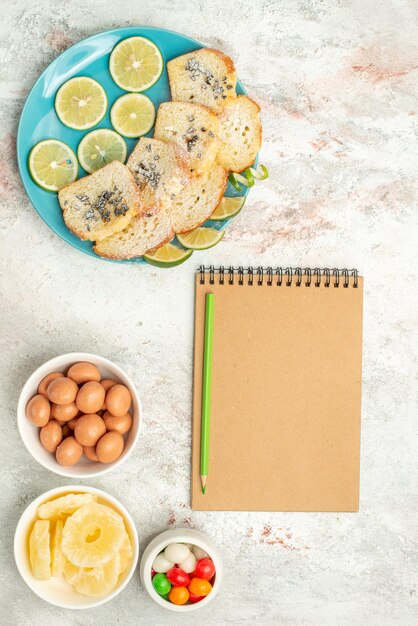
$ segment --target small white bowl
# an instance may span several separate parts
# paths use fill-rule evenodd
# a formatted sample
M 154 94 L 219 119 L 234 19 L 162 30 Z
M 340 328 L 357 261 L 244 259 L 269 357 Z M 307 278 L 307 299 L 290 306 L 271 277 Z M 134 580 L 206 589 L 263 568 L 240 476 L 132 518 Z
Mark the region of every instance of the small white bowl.
M 65 609 L 84 609 L 99 606 L 109 601 L 121 592 L 128 583 L 136 568 L 139 552 L 139 546 L 138 537 L 134 522 L 127 510 L 118 500 L 101 490 L 81 485 L 71 485 L 56 488 L 46 492 L 30 503 L 23 513 L 16 528 L 14 542 L 14 553 L 16 565 L 21 576 L 30 589 L 42 599 L 51 604 Z M 78 493 L 88 493 L 97 494 L 99 501 L 112 507 L 124 518 L 126 529 L 131 539 L 133 554 L 131 566 L 123 575 L 117 586 L 112 592 L 101 598 L 92 598 L 79 594 L 67 583 L 63 577 L 53 577 L 45 581 L 36 580 L 32 575 L 29 559 L 28 546 L 28 538 L 31 527 L 36 517 L 36 511 L 41 504 L 53 498 L 73 492 Z
M 17 419 L 19 431 L 26 448 L 35 459 L 44 467 L 59 475 L 74 478 L 89 478 L 102 475 L 116 468 L 124 462 L 137 444 L 142 416 L 142 407 L 139 395 L 132 380 L 122 369 L 106 358 L 93 354 L 77 352 L 66 354 L 53 358 L 42 365 L 30 376 L 23 388 L 19 398 L 17 410 Z M 79 362 L 90 362 L 96 365 L 100 371 L 103 378 L 115 379 L 126 386 L 130 391 L 132 398 L 132 426 L 126 438 L 124 450 L 119 458 L 111 464 L 103 464 L 91 461 L 82 456 L 79 462 L 72 466 L 63 466 L 58 463 L 54 455 L 43 448 L 39 439 L 39 428 L 30 423 L 26 416 L 26 406 L 30 399 L 37 394 L 38 385 L 47 374 L 57 371 L 66 372 L 72 364 Z
M 140 563 L 140 576 L 143 585 L 152 599 L 158 604 L 164 608 L 173 611 L 181 613 L 189 612 L 204 608 L 213 600 L 218 593 L 221 585 L 223 574 L 223 568 L 222 559 L 219 551 L 215 544 L 208 538 L 199 532 L 190 529 L 178 528 L 164 531 L 152 540 L 143 553 Z M 198 546 L 208 553 L 215 566 L 216 572 L 212 590 L 204 599 L 194 604 L 176 605 L 160 596 L 155 590 L 152 584 L 151 570 L 155 557 L 171 543 L 189 543 Z

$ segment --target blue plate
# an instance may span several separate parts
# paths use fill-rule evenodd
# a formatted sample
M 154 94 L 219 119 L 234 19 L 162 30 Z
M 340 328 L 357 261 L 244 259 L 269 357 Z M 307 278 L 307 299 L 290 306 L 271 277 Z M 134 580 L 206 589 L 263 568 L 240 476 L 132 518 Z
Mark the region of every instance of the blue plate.
M 17 135 L 17 155 L 20 174 L 27 193 L 35 209 L 50 228 L 70 245 L 87 254 L 99 258 L 93 251 L 91 242 L 80 240 L 68 230 L 64 222 L 56 194 L 43 190 L 33 182 L 28 169 L 28 157 L 31 149 L 39 141 L 50 138 L 58 139 L 66 143 L 77 153 L 77 147 L 83 136 L 92 130 L 82 131 L 73 130 L 62 124 L 56 114 L 54 107 L 55 94 L 62 83 L 75 76 L 82 75 L 94 78 L 104 87 L 108 97 L 108 110 L 106 116 L 95 128 L 111 128 L 109 112 L 114 101 L 125 92 L 114 83 L 108 69 L 109 56 L 115 45 L 125 38 L 140 35 L 148 38 L 156 44 L 162 53 L 164 64 L 164 69 L 160 78 L 152 87 L 144 92 L 153 102 L 157 111 L 160 104 L 171 99 L 166 68 L 166 62 L 176 57 L 203 47 L 201 43 L 178 33 L 163 29 L 148 27 L 130 27 L 107 31 L 90 37 L 72 46 L 55 59 L 41 75 L 30 92 L 22 112 Z M 229 183 L 226 196 L 248 195 L 248 187 L 238 194 Z M 224 229 L 230 220 L 220 222 L 207 221 L 208 225 L 220 230 Z M 142 257 L 116 262 L 129 263 L 144 263 Z M 126 139 L 129 154 L 138 140 Z M 238 80 L 237 93 L 246 94 L 242 85 Z M 79 166 L 79 177 L 85 176 L 86 172 Z M 153 136 L 153 128 L 148 135 Z

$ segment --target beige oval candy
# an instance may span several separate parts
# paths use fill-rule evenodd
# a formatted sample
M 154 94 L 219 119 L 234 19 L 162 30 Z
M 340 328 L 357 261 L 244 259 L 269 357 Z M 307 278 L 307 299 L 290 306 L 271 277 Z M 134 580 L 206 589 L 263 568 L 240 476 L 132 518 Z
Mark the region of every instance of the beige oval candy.
M 106 395 L 106 405 L 107 409 L 111 414 L 115 416 L 120 417 L 126 414 L 129 410 L 132 401 L 130 392 L 126 386 L 118 384 L 109 389 Z
M 118 384 L 117 381 L 116 381 L 109 379 L 105 379 L 100 381 L 105 390 L 105 392 L 106 394 L 108 390 L 115 385 Z M 106 400 L 105 400 L 101 408 L 101 410 L 105 411 L 106 409 Z
M 58 446 L 61 442 L 63 437 L 62 429 L 58 422 L 54 420 L 50 420 L 46 425 L 41 428 L 40 433 L 40 440 L 43 447 L 48 451 L 52 453 L 55 453 Z
M 52 404 L 51 409 L 51 413 L 53 417 L 59 421 L 66 422 L 71 420 L 78 415 L 78 409 L 75 403 L 76 402 L 72 402 L 68 404 Z
M 74 435 L 76 439 L 81 445 L 90 447 L 95 446 L 99 439 L 103 436 L 106 431 L 105 423 L 99 415 L 95 414 L 85 414 L 78 418 L 74 431 Z
M 43 427 L 48 423 L 50 416 L 51 409 L 50 404 L 47 398 L 43 395 L 38 394 L 33 397 L 28 403 L 26 409 L 26 415 L 29 421 L 34 425 L 39 427 Z
M 132 425 L 132 419 L 131 414 L 127 413 L 123 416 L 117 417 L 106 411 L 103 416 L 104 422 L 108 431 L 116 431 L 123 435 L 129 431 Z
M 89 414 L 97 413 L 100 410 L 105 398 L 105 391 L 102 385 L 98 382 L 94 381 L 89 381 L 91 382 L 84 383 L 77 394 L 76 403 L 77 407 L 82 413 Z
M 44 377 L 41 381 L 38 387 L 38 394 L 45 395 L 46 397 L 47 393 L 47 389 L 49 384 L 55 379 L 64 377 L 64 374 L 59 372 L 53 372 Z
M 71 403 L 75 401 L 78 391 L 78 386 L 72 379 L 64 377 L 54 379 L 48 386 L 47 391 L 48 399 L 53 403 L 62 405 Z
M 74 430 L 76 424 L 78 419 L 78 417 L 76 417 L 67 422 L 67 425 L 69 429 Z
M 67 377 L 75 381 L 79 385 L 89 381 L 94 381 L 98 382 L 102 379 L 99 371 L 97 367 L 93 364 L 88 362 L 81 362 L 75 364 L 70 367 L 67 373 Z
M 99 460 L 96 453 L 95 448 L 94 446 L 90 447 L 86 445 L 83 449 L 85 455 L 87 459 L 94 462 L 98 462 Z
M 124 441 L 122 435 L 115 431 L 110 431 L 101 437 L 96 446 L 96 453 L 98 458 L 101 463 L 112 463 L 120 457 L 124 447 Z
M 83 447 L 77 442 L 73 436 L 70 436 L 65 439 L 62 442 L 57 448 L 56 453 L 56 459 L 59 464 L 65 466 L 71 466 L 76 464 L 80 459 L 82 455 L 83 451 Z

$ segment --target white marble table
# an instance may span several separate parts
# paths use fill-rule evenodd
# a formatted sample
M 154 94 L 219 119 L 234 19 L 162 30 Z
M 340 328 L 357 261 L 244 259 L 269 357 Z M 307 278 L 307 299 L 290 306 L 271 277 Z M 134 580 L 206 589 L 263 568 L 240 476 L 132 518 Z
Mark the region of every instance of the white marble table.
M 2 248 L 1 395 L 1 445 L 0 624 L 62 626 L 75 624 L 208 625 L 411 626 L 418 621 L 417 598 L 417 318 L 418 292 L 416 288 L 418 120 L 418 5 L 417 1 L 340 0 L 240 0 L 124 2 L 123 6 L 111 1 L 1 1 L 0 47 L 2 59 L 0 125 L 0 187 Z M 15 163 L 15 134 L 22 105 L 36 77 L 68 45 L 102 29 L 134 24 L 155 25 L 180 31 L 231 54 L 248 91 L 262 106 L 264 126 L 262 161 L 268 164 L 272 177 L 254 189 L 245 209 L 218 247 L 171 271 L 111 264 L 90 258 L 69 247 L 48 229 L 32 208 L 22 188 Z M 193 298 L 193 271 L 201 263 L 357 266 L 365 277 L 364 366 L 361 491 L 361 506 L 359 514 L 192 513 L 189 504 Z M 38 466 L 22 446 L 15 423 L 16 402 L 24 380 L 37 365 L 56 354 L 79 349 L 104 354 L 123 366 L 136 381 L 144 403 L 144 426 L 138 450 L 121 469 L 102 479 L 88 482 L 119 496 L 136 518 L 142 548 L 153 534 L 168 527 L 187 526 L 207 532 L 223 549 L 227 574 L 221 595 L 205 612 L 178 619 L 153 604 L 143 592 L 137 575 L 115 602 L 83 613 L 57 609 L 42 602 L 28 590 L 15 569 L 12 551 L 13 529 L 26 503 L 46 489 L 68 482 Z

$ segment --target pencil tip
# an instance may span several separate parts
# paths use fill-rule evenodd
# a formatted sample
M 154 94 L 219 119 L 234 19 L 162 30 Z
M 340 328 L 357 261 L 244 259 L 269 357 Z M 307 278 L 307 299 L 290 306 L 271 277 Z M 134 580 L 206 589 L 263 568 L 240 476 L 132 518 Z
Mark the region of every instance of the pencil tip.
M 206 489 L 206 485 L 202 487 L 202 493 L 205 494 Z

